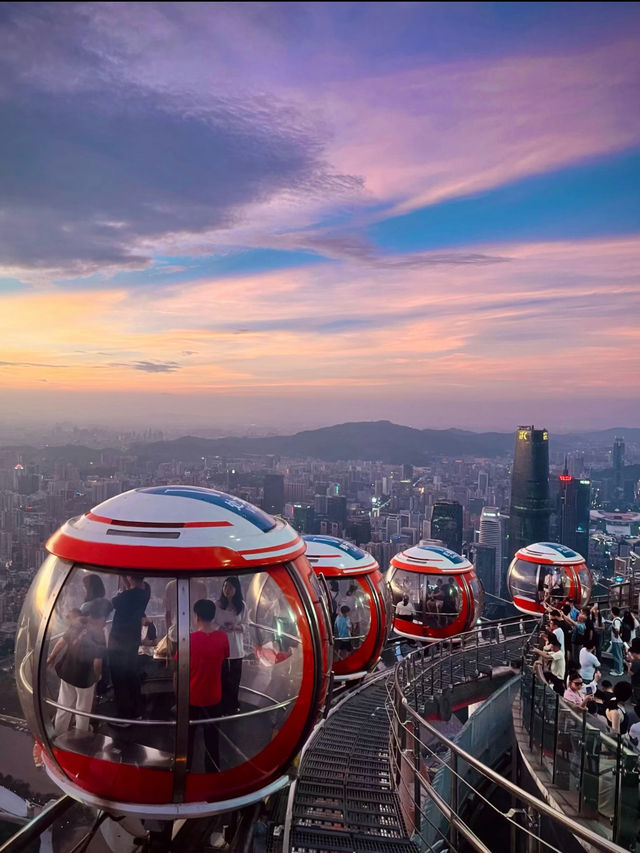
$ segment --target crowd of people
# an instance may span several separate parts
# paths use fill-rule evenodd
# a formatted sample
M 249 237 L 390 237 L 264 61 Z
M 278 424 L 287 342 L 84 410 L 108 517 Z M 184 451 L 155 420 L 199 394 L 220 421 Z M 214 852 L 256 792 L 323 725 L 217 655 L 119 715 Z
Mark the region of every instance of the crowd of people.
M 548 626 L 541 634 L 539 647 L 533 650 L 537 658 L 533 667 L 538 676 L 546 681 L 565 701 L 601 718 L 606 730 L 615 735 L 624 735 L 626 740 L 640 752 L 640 623 L 633 612 L 613 606 L 606 621 L 597 604 L 579 609 L 570 598 L 557 607 L 547 604 Z M 620 679 L 614 683 L 610 678 L 604 678 L 602 659 L 609 654 L 614 662 L 609 676 Z M 610 645 L 604 649 L 605 629 L 609 628 Z

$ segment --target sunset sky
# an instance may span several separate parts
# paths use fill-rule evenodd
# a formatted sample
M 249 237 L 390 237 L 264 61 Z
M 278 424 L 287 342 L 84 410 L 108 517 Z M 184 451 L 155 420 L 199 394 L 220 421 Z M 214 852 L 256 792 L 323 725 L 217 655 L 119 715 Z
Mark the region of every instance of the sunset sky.
M 238 428 L 242 423 L 285 431 L 353 420 L 388 419 L 411 426 L 506 430 L 530 421 L 556 430 L 640 425 L 640 4 L 634 3 L 89 3 L 0 4 L 0 379 L 5 419 L 73 420 L 85 424 Z

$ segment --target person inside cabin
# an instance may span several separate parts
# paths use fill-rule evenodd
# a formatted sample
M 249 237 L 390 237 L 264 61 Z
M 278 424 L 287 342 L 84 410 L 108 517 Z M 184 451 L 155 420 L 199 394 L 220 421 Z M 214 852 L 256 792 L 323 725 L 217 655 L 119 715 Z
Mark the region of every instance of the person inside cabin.
M 230 652 L 228 636 L 224 631 L 217 629 L 214 622 L 216 615 L 216 604 L 208 599 L 200 599 L 193 604 L 195 630 L 190 635 L 190 663 L 189 698 L 190 720 L 214 720 L 223 714 L 222 692 L 222 675 L 224 663 Z M 207 722 L 197 726 L 189 726 L 188 766 L 193 772 L 194 744 L 198 730 L 202 731 L 204 743 L 204 772 L 218 772 L 220 767 L 218 722 Z
M 47 666 L 53 666 L 60 679 L 57 703 L 65 708 L 56 709 L 54 728 L 57 735 L 67 731 L 75 715 L 75 730 L 85 732 L 89 730 L 90 718 L 88 714 L 92 711 L 96 685 L 102 675 L 102 667 L 106 652 L 103 629 L 95 629 L 100 616 L 90 618 L 92 614 L 83 615 L 80 609 L 72 608 L 67 615 L 68 629 L 56 643 L 47 658 Z M 73 714 L 74 709 L 85 714 Z
M 141 684 L 138 655 L 141 638 L 142 621 L 150 596 L 150 587 L 140 575 L 127 575 L 120 578 L 120 591 L 112 600 L 114 612 L 112 625 L 108 643 L 108 658 L 114 693 L 116 717 L 120 719 L 111 725 L 127 725 L 141 716 Z
M 412 621 L 417 613 L 413 604 L 410 600 L 409 595 L 405 593 L 400 601 L 396 604 L 395 611 L 396 617 L 410 621 Z
M 223 687 L 223 713 L 227 715 L 236 714 L 239 710 L 239 694 L 244 654 L 244 630 L 247 619 L 247 612 L 240 582 L 237 576 L 230 576 L 224 581 L 217 607 L 217 624 L 226 634 L 228 639 L 230 652 L 224 662 L 222 675 Z
M 351 637 L 353 628 L 350 617 L 350 609 L 348 605 L 341 605 L 340 612 L 335 621 L 336 649 L 336 658 L 342 659 L 348 656 L 352 649 L 352 641 Z

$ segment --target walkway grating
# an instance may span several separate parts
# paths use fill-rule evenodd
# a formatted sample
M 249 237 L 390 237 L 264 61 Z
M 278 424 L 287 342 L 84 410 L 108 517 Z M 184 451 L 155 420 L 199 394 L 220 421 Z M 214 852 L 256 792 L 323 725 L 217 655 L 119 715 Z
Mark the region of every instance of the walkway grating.
M 306 752 L 301 765 L 293 803 L 291 845 L 291 853 L 416 853 L 417 849 L 408 838 L 402 821 L 398 800 L 392 788 L 389 765 L 389 723 L 385 704 L 387 696 L 386 679 L 377 681 L 343 703 L 327 720 Z

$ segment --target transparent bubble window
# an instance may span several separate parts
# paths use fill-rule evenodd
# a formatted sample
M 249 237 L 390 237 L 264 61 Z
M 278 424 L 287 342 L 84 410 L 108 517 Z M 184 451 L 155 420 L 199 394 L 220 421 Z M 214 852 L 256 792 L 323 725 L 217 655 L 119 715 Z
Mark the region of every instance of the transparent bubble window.
M 363 578 L 327 578 L 330 600 L 331 617 L 336 647 L 336 658 L 344 657 L 361 646 L 368 635 L 371 625 L 371 596 Z
M 189 714 L 189 768 L 192 773 L 204 773 L 230 769 L 244 763 L 268 746 L 293 710 L 301 688 L 303 668 L 302 640 L 294 611 L 288 599 L 274 577 L 266 573 L 243 574 L 194 579 L 204 588 L 197 591 L 192 586 L 190 598 L 192 612 L 196 601 L 205 597 L 215 604 L 214 638 L 209 641 L 229 654 L 223 659 L 214 650 L 209 659 L 194 642 L 194 633 L 203 628 L 199 622 L 193 626 L 191 641 L 191 684 Z M 194 696 L 195 676 L 199 666 L 205 677 L 204 692 Z
M 15 655 L 18 694 L 29 728 L 33 731 L 38 731 L 37 712 L 34 703 L 34 686 L 38 670 L 38 636 L 50 606 L 50 600 L 56 588 L 71 569 L 71 563 L 51 555 L 43 563 L 36 580 L 29 589 L 23 605 L 22 613 L 16 636 Z
M 57 748 L 114 762 L 163 769 L 172 769 L 175 756 L 175 695 L 173 679 L 174 661 L 165 651 L 170 645 L 166 625 L 166 578 L 141 575 L 137 573 L 120 575 L 78 566 L 69 575 L 57 599 L 48 624 L 44 645 L 46 670 L 41 698 L 46 729 L 51 743 Z M 175 591 L 171 603 L 175 613 Z
M 430 628 L 446 627 L 455 621 L 460 613 L 463 605 L 463 590 L 455 576 L 438 575 L 410 572 L 397 569 L 391 581 L 392 594 L 395 607 L 395 618 L 418 622 Z M 406 595 L 409 600 L 405 605 L 404 601 Z
M 549 575 L 549 572 L 544 572 L 538 564 L 526 561 L 516 558 L 511 565 L 509 575 L 510 588 L 512 595 L 529 599 L 534 601 L 540 599 L 543 589 L 539 589 L 538 580 L 541 576 L 544 580 L 545 573 Z M 553 582 L 553 589 L 557 588 L 556 578 Z
M 383 604 L 384 616 L 388 627 L 393 619 L 393 600 L 389 584 L 381 572 L 376 572 L 374 576 L 374 582 L 378 589 Z
M 423 576 L 417 573 L 396 569 L 391 577 L 390 582 L 395 618 L 404 619 L 410 621 L 422 616 L 423 600 Z M 405 597 L 408 599 L 406 605 L 404 601 Z
M 472 625 L 475 625 L 482 614 L 484 605 L 484 589 L 480 581 L 475 575 L 467 579 L 471 591 L 473 606 L 473 618 Z
M 579 606 L 582 607 L 588 605 L 592 590 L 592 579 L 590 571 L 586 566 L 583 565 L 576 568 L 580 589 L 580 599 Z
M 32 661 L 38 633 L 64 576 L 46 627 L 40 670 L 40 709 L 47 737 L 54 749 L 116 763 L 173 771 L 176 755 L 186 753 L 188 770 L 193 774 L 225 771 L 244 764 L 270 744 L 291 714 L 301 689 L 303 674 L 303 651 L 295 604 L 270 572 L 176 578 L 165 575 L 120 574 L 69 564 L 51 557 L 30 593 L 17 639 L 25 714 L 33 707 L 32 686 L 38 666 Z M 185 684 L 184 693 L 176 694 L 177 684 Z
M 439 577 L 425 576 L 425 595 L 424 624 L 430 627 L 442 627 L 447 626 L 456 620 L 462 608 L 464 587 L 460 585 L 457 578 L 452 576 L 445 576 Z

